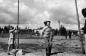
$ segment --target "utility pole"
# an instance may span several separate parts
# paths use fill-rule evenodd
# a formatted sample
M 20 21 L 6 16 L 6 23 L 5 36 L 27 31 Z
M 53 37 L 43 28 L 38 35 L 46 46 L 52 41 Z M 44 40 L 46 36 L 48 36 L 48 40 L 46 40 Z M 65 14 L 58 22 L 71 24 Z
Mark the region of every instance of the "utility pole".
M 17 19 L 17 40 L 16 45 L 17 43 L 16 49 L 19 49 L 19 0 L 17 1 L 18 3 L 18 8 Z M 15 56 L 17 56 L 15 52 L 14 55 Z
M 79 15 L 78 11 L 77 0 L 75 0 L 75 3 L 76 13 L 78 25 L 78 29 L 80 38 L 82 51 L 83 55 L 85 51 L 84 47 L 83 40 L 82 38 L 83 38 L 81 35 L 80 26 Z
M 60 20 L 58 20 L 59 27 L 58 30 L 60 30 L 61 24 L 60 25 Z M 60 31 L 58 34 L 60 35 Z
M 19 14 L 19 0 L 18 1 L 18 13 L 17 24 L 17 42 L 18 46 L 17 44 L 17 50 L 19 47 L 19 17 L 20 19 Z
M 60 20 L 58 20 L 59 28 L 60 30 Z

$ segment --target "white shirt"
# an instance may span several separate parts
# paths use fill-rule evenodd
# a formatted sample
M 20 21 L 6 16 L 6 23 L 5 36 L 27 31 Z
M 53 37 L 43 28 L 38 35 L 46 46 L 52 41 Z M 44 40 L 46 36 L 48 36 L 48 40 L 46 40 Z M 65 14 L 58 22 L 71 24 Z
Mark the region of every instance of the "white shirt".
M 42 36 L 45 37 L 49 37 L 51 33 L 52 28 L 48 26 L 45 26 L 42 31 Z

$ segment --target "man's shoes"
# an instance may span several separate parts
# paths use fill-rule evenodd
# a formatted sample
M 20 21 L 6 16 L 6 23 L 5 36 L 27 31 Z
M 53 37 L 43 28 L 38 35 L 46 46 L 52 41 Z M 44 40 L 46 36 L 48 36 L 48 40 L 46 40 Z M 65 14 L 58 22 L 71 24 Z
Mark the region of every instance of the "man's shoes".
M 8 55 L 12 55 L 14 53 L 8 52 Z
M 11 55 L 9 52 L 8 55 Z

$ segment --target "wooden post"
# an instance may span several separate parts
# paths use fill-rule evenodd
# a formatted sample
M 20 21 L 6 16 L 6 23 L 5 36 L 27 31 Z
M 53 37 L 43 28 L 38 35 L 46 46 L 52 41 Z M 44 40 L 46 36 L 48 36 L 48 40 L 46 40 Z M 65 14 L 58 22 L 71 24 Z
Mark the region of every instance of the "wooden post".
M 60 20 L 58 20 L 59 28 L 60 30 Z
M 79 16 L 77 4 L 77 0 L 75 0 L 75 3 L 76 13 L 78 25 L 79 34 L 81 43 L 82 53 L 86 52 L 84 50 L 83 39 L 82 38 L 84 37 L 81 36 L 80 25 Z
M 86 34 L 84 34 L 85 40 L 85 47 L 84 45 L 85 49 L 85 53 L 83 54 L 86 54 Z
M 18 1 L 18 10 L 17 21 L 17 42 L 16 45 L 17 43 L 16 49 L 20 48 L 19 47 L 19 0 Z M 16 53 L 14 53 L 14 56 L 16 56 Z
M 58 20 L 59 28 L 58 30 L 60 30 L 61 24 L 60 25 L 60 20 Z M 60 31 L 58 34 L 60 35 Z
M 17 45 L 18 43 L 17 50 L 19 47 L 19 32 L 18 34 L 19 30 L 19 0 L 18 1 L 18 14 L 17 25 L 17 38 L 18 42 Z
M 84 31 L 85 43 L 85 47 L 84 45 L 85 51 L 85 55 L 86 53 L 86 18 L 85 20 Z M 86 12 L 85 11 L 85 13 L 86 13 Z

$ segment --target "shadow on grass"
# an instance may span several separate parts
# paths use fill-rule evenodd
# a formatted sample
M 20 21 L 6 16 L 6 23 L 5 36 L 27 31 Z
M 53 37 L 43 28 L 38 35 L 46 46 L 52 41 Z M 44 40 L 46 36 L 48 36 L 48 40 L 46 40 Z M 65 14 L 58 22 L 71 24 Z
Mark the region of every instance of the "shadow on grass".
M 23 49 L 28 52 L 38 51 L 39 50 L 44 49 L 44 47 L 41 47 L 37 44 L 19 44 L 19 49 Z M 8 44 L 4 43 L 5 42 L 0 42 L 0 51 L 2 48 L 2 51 L 6 52 L 8 47 Z
M 79 47 L 66 47 L 62 45 L 58 44 L 54 47 L 53 47 L 56 51 L 53 53 L 50 54 L 55 54 L 67 52 L 71 53 L 82 54 L 82 49 Z
M 67 52 L 71 51 L 73 53 L 77 53 L 81 54 L 81 48 L 73 47 L 65 47 L 61 45 L 57 44 L 59 45 L 57 45 L 51 48 L 55 50 L 53 51 L 55 52 L 51 53 L 51 55 L 60 53 Z M 46 48 L 43 46 L 38 45 L 40 44 L 20 44 L 19 47 L 19 49 L 24 49 L 26 53 L 27 51 L 27 53 L 40 51 Z M 8 45 L 6 43 L 0 42 L 0 51 L 2 51 L 6 52 L 7 50 Z
M 8 45 L 6 43 L 2 42 L 0 42 L 0 51 L 7 51 L 7 49 Z

